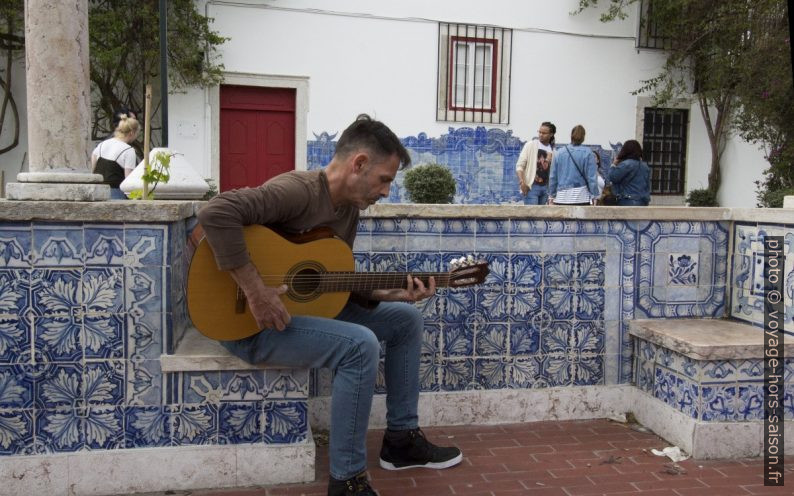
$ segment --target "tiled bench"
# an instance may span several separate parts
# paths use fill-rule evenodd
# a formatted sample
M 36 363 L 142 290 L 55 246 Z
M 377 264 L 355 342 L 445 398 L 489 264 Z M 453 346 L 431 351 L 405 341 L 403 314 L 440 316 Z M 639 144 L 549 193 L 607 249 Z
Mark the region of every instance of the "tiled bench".
M 309 381 L 307 369 L 284 369 L 260 364 L 252 365 L 234 356 L 216 341 L 203 336 L 195 328 L 189 327 L 172 354 L 160 355 L 162 372 L 171 374 L 174 389 L 180 393 L 180 405 L 210 405 L 218 414 L 218 438 L 220 444 L 233 445 L 246 454 L 246 485 L 260 485 L 287 482 L 304 482 L 314 480 L 315 451 L 307 411 Z
M 764 363 L 763 358 L 763 329 L 735 321 L 710 319 L 633 320 L 628 327 L 634 339 L 634 382 L 643 401 L 637 401 L 635 415 L 640 422 L 697 458 L 731 458 L 761 455 L 762 449 Z M 787 454 L 794 453 L 793 437 L 788 435 L 794 426 L 794 340 L 788 336 L 784 341 L 785 356 L 792 357 L 785 360 L 785 389 L 784 404 Z

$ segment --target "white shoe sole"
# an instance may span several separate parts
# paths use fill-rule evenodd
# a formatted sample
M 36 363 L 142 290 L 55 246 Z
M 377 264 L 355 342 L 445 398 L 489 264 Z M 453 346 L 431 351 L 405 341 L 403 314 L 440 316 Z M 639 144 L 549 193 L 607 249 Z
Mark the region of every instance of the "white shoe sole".
M 458 464 L 462 461 L 463 456 L 462 453 L 457 456 L 444 462 L 421 464 L 404 466 L 398 467 L 393 464 L 382 459 L 379 460 L 380 467 L 386 470 L 402 470 L 414 468 L 441 469 L 449 468 Z

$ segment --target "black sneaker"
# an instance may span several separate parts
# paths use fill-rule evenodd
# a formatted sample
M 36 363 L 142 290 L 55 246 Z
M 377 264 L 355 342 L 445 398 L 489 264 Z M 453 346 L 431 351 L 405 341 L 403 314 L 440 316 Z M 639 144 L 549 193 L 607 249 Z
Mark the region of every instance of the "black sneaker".
M 424 468 L 441 469 L 448 468 L 458 464 L 462 461 L 462 453 L 457 447 L 439 447 L 429 442 L 420 428 L 411 430 L 399 431 L 386 430 L 380 454 L 380 466 L 387 470 L 399 470 L 420 467 Z
M 379 494 L 371 488 L 365 472 L 363 472 L 347 480 L 340 480 L 330 477 L 328 488 L 328 496 L 348 496 L 352 495 L 365 496 L 376 496 Z

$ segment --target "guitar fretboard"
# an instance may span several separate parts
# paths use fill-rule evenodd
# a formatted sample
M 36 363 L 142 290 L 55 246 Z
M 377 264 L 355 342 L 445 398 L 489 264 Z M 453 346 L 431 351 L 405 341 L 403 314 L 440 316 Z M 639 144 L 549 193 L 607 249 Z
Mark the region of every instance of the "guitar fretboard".
M 307 284 L 314 285 L 320 284 L 320 292 L 343 292 L 366 291 L 380 289 L 405 289 L 407 285 L 407 276 L 410 275 L 421 280 L 427 286 L 430 277 L 435 277 L 436 287 L 445 287 L 449 285 L 450 277 L 448 273 L 417 273 L 399 272 L 377 273 L 335 272 L 302 276 L 296 276 L 300 278 L 305 278 L 304 282 L 293 278 L 293 285 Z

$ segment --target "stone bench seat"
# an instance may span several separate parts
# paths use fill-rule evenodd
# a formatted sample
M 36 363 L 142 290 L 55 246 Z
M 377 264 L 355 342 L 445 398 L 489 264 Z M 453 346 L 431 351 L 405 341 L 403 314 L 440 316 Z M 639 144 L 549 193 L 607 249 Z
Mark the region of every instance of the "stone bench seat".
M 630 335 L 674 351 L 696 360 L 763 359 L 764 333 L 762 328 L 741 322 L 719 319 L 650 319 L 631 321 L 629 325 Z M 794 357 L 794 336 L 784 336 L 784 355 Z
M 634 341 L 634 384 L 640 397 L 635 404 L 638 420 L 658 434 L 697 458 L 732 458 L 762 455 L 764 408 L 764 329 L 750 324 L 722 319 L 658 319 L 654 320 L 634 320 L 629 323 L 629 332 Z M 788 397 L 794 393 L 794 358 L 786 358 L 784 376 L 778 379 L 780 389 Z M 787 431 L 794 425 L 794 409 L 784 401 L 784 415 Z M 794 338 L 786 336 L 784 340 L 784 356 L 794 357 Z M 790 442 L 786 442 L 786 454 L 794 452 Z
M 274 368 L 284 368 L 271 366 L 264 364 L 251 364 L 233 355 L 217 341 L 203 335 L 194 327 L 190 326 L 186 331 L 177 345 L 173 354 L 162 354 L 160 358 L 163 372 L 189 372 L 227 370 L 250 370 Z

